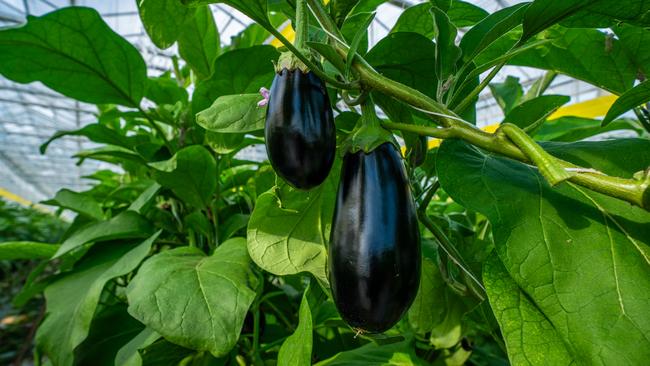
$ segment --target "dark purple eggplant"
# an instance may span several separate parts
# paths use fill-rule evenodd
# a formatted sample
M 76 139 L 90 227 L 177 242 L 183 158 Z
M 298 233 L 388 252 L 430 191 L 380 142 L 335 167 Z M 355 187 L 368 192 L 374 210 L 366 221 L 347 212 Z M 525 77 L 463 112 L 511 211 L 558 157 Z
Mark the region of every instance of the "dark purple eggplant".
M 339 185 L 329 248 L 329 279 L 335 304 L 343 319 L 352 327 L 367 332 L 383 332 L 395 325 L 409 308 L 416 295 L 419 286 L 421 256 L 418 224 L 414 204 L 404 166 L 399 153 L 392 143 L 384 143 L 368 154 L 362 151 L 345 154 Z
M 276 75 L 271 88 L 266 118 L 265 135 L 267 153 L 272 166 L 277 174 L 293 187 L 300 189 L 309 189 L 319 185 L 327 178 L 335 158 L 336 142 L 336 134 L 333 116 L 325 84 L 312 72 L 303 73 L 300 69 L 290 70 L 284 68 Z

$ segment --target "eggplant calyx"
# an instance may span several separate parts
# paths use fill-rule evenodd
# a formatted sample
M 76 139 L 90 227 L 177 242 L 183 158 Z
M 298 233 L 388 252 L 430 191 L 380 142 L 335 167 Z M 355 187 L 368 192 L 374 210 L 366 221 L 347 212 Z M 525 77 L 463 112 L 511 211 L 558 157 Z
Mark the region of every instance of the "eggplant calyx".
M 364 124 L 356 127 L 342 144 L 341 149 L 341 155 L 343 156 L 348 153 L 355 153 L 359 151 L 363 151 L 368 154 L 381 145 L 388 142 L 394 145 L 399 150 L 400 148 L 392 133 L 379 125 L 371 125 Z
M 310 71 L 309 67 L 303 63 L 300 59 L 291 52 L 283 52 L 280 56 L 277 63 L 275 65 L 275 69 L 278 74 L 284 69 L 292 71 L 298 69 L 300 69 L 304 74 Z

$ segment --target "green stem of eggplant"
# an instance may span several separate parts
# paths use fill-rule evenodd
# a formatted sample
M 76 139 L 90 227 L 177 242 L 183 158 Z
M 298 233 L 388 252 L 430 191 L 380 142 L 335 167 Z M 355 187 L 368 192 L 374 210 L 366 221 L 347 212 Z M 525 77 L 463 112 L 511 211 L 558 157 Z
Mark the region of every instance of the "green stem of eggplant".
M 308 39 L 308 33 L 309 17 L 307 5 L 305 0 L 296 0 L 296 15 L 295 19 L 296 25 L 296 34 L 294 42 L 295 47 L 299 50 L 305 50 L 305 44 Z

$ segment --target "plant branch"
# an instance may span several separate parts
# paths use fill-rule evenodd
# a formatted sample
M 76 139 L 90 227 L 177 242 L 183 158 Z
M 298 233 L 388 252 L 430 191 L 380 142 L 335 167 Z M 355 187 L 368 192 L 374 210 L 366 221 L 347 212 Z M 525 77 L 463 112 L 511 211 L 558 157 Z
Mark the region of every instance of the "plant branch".
M 543 162 L 558 166 L 569 173 L 573 173 L 567 180 L 595 191 L 606 195 L 624 200 L 650 211 L 650 174 L 648 173 L 640 179 L 628 179 L 609 176 L 593 170 L 580 167 L 550 155 L 541 159 L 533 153 L 533 157 L 538 163 Z M 525 152 L 505 134 L 501 133 L 490 134 L 480 130 L 468 124 L 458 124 L 445 128 L 436 128 L 407 124 L 384 122 L 383 126 L 389 129 L 407 131 L 422 135 L 444 139 L 449 138 L 456 138 L 461 139 L 490 152 L 511 158 L 529 164 L 535 164 L 528 154 L 541 147 L 533 142 L 536 147 L 530 146 L 524 147 Z

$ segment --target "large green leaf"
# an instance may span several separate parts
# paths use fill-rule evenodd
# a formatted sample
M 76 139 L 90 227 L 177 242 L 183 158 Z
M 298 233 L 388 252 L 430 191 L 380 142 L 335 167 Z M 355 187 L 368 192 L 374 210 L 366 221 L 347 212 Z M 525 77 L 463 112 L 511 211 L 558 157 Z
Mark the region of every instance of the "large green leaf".
M 81 101 L 98 104 L 102 103 L 106 104 L 115 103 L 134 107 L 138 106 L 143 96 L 146 79 L 146 69 L 144 61 L 137 50 L 133 46 L 110 29 L 95 9 L 80 7 L 66 7 L 39 17 L 29 17 L 27 24 L 19 28 L 8 28 L 0 31 L 0 74 L 16 82 L 25 83 L 39 81 L 58 92 Z
M 263 130 L 265 125 L 266 107 L 261 107 L 256 104 L 263 98 L 259 93 L 228 95 L 218 97 L 210 107 L 198 113 L 196 117 L 198 124 L 206 130 L 223 133 L 242 133 Z
M 527 39 L 559 22 L 566 26 L 593 28 L 606 28 L 612 25 L 625 22 L 645 26 L 650 25 L 650 2 L 643 0 L 620 0 L 613 7 L 611 1 L 605 0 L 572 0 L 568 1 L 536 0 L 531 5 L 525 15 L 523 23 L 524 27 L 524 39 Z
M 534 130 L 547 118 L 559 108 L 570 101 L 570 97 L 559 95 L 544 95 L 528 100 L 518 105 L 510 110 L 505 117 L 503 121 L 505 123 L 512 123 L 523 129 L 529 127 Z
M 471 60 L 482 51 L 499 38 L 513 29 L 520 24 L 528 4 L 524 3 L 502 9 L 488 16 L 469 30 L 462 39 L 460 44 L 463 54 L 463 58 L 466 62 Z
M 427 2 L 410 7 L 404 10 L 391 30 L 390 33 L 403 32 L 413 32 L 421 34 L 427 38 L 432 39 L 435 33 L 433 23 L 433 19 L 430 11 L 432 8 L 432 4 Z
M 13 241 L 9 242 L 0 242 L 0 260 L 34 259 L 38 259 L 42 258 L 44 259 L 52 257 L 59 247 L 59 245 L 47 243 L 24 241 Z
M 630 58 L 637 68 L 640 76 L 638 78 L 646 77 L 650 76 L 650 47 L 647 46 L 650 41 L 650 28 L 645 28 L 622 24 L 612 28 L 617 36 L 626 53 Z
M 94 219 L 100 220 L 104 217 L 102 209 L 98 202 L 91 196 L 87 194 L 75 192 L 67 189 L 62 189 L 58 191 L 53 199 L 43 202 L 44 204 L 66 208 Z
M 433 19 L 431 12 L 432 4 L 428 2 L 409 7 L 403 11 L 390 32 L 413 32 L 421 34 L 430 39 L 435 35 Z M 454 26 L 459 27 L 465 27 L 472 26 L 484 19 L 488 14 L 486 11 L 475 5 L 464 1 L 454 0 L 446 14 Z
M 178 151 L 171 159 L 164 161 L 149 164 L 156 170 L 155 175 L 156 180 L 164 187 L 171 189 L 176 195 L 187 203 L 198 208 L 202 208 L 208 205 L 212 196 L 216 189 L 217 179 L 217 174 L 216 163 L 213 157 L 205 147 L 198 145 L 193 145 Z
M 505 340 L 510 361 L 514 365 L 554 365 L 558 366 L 573 364 L 575 361 L 555 328 L 524 292 L 517 285 L 500 262 L 497 255 L 493 253 L 484 264 L 483 273 L 484 284 L 489 298 L 490 304 L 500 326 Z
M 601 124 L 606 125 L 629 110 L 640 106 L 650 101 L 650 80 L 641 83 L 621 95 L 610 108 Z
M 299 310 L 299 323 L 294 333 L 287 338 L 283 343 L 278 353 L 277 366 L 312 366 L 313 323 L 309 299 L 310 286 L 308 287 L 303 294 Z
M 179 101 L 187 103 L 188 99 L 188 93 L 184 88 L 180 86 L 177 80 L 171 77 L 170 73 L 166 73 L 158 77 L 150 77 L 147 82 L 147 87 L 145 97 L 159 105 L 164 104 L 168 104 L 173 105 Z
M 520 101 L 523 96 L 523 89 L 517 77 L 507 76 L 506 80 L 501 83 L 491 83 L 489 87 L 493 96 L 497 103 L 506 115 L 516 106 L 520 103 Z
M 212 12 L 208 6 L 202 6 L 197 9 L 193 18 L 186 23 L 178 39 L 178 49 L 181 56 L 198 76 L 201 79 L 205 79 L 211 76 L 213 71 L 214 62 L 220 50 L 220 40 L 219 35 Z
M 125 343 L 142 331 L 144 326 L 128 314 L 126 304 L 120 303 L 119 305 L 102 307 L 93 318 L 87 338 L 75 349 L 74 356 L 75 365 L 111 366 L 115 366 L 114 360 L 117 353 Z
M 165 49 L 173 45 L 179 37 L 183 31 L 186 23 L 191 21 L 195 13 L 195 9 L 184 6 L 179 0 L 137 0 L 140 17 L 147 33 L 155 45 L 161 49 Z
M 133 211 L 125 211 L 106 221 L 92 223 L 74 232 L 75 233 L 65 240 L 59 248 L 54 257 L 57 258 L 70 251 L 90 242 L 96 242 L 109 240 L 135 238 L 143 238 L 151 235 L 152 228 L 150 222 L 140 215 Z
M 359 2 L 359 0 L 332 0 L 333 15 L 334 19 L 337 25 L 341 26 L 349 13 Z
M 639 133 L 643 131 L 636 122 L 629 120 L 616 120 L 603 127 L 600 120 L 591 119 L 567 116 L 544 123 L 534 136 L 536 140 L 546 141 L 574 142 L 611 131 L 620 130 L 630 130 Z
M 612 39 L 602 32 L 595 29 L 586 29 L 554 27 L 542 33 L 543 38 L 553 40 L 549 43 L 545 43 L 521 53 L 509 60 L 508 64 L 556 71 L 587 82 L 620 95 L 631 87 L 637 75 L 637 69 L 618 40 Z M 490 61 L 506 53 L 517 40 L 519 36 L 517 32 L 511 32 L 487 49 L 477 57 L 477 64 L 482 64 Z
M 420 284 L 417 295 L 413 303 L 408 312 L 408 318 L 409 322 L 415 331 L 423 334 L 429 332 L 442 321 L 444 314 L 444 308 L 440 306 L 443 299 L 446 285 L 441 276 L 438 268 L 431 258 L 423 258 Z
M 452 23 L 459 28 L 472 26 L 481 21 L 489 15 L 489 13 L 480 7 L 469 2 L 458 0 L 453 0 L 450 7 L 446 12 Z
M 451 22 L 448 16 L 443 11 L 436 7 L 431 10 L 434 22 L 436 49 L 436 73 L 441 83 L 445 83 L 456 71 L 456 66 L 457 62 L 461 56 L 461 49 L 456 45 L 457 29 Z
M 257 280 L 253 273 L 250 259 L 246 250 L 246 241 L 242 238 L 235 238 L 222 243 L 211 256 L 206 256 L 199 249 L 191 247 L 182 247 L 162 252 L 147 260 L 129 285 L 127 292 L 129 303 L 129 313 L 153 330 L 172 342 L 190 348 L 202 351 L 208 351 L 217 357 L 227 354 L 237 342 L 248 309 L 256 295 Z
M 412 87 L 430 96 L 434 96 L 436 91 L 437 79 L 435 71 L 436 65 L 435 57 L 436 49 L 433 42 L 420 34 L 407 32 L 401 32 L 390 34 L 378 42 L 367 54 L 365 58 L 377 71 L 390 78 Z
M 53 141 L 66 136 L 83 136 L 94 142 L 102 144 L 108 144 L 118 146 L 125 148 L 130 148 L 131 146 L 127 137 L 112 129 L 104 125 L 97 123 L 93 123 L 76 130 L 66 130 L 58 131 L 44 143 L 40 147 L 41 154 L 45 153 L 48 147 Z
M 496 250 L 508 273 L 554 327 L 575 358 L 590 364 L 643 364 L 650 356 L 650 318 L 646 315 L 650 300 L 650 213 L 619 200 L 594 192 L 571 183 L 565 183 L 553 188 L 531 167 L 509 159 L 493 156 L 460 141 L 446 140 L 437 153 L 437 168 L 442 186 L 455 201 L 488 217 L 492 225 Z M 566 160 L 616 176 L 629 177 L 650 165 L 650 141 L 637 139 L 565 144 L 544 144 L 545 148 L 552 154 Z
M 415 366 L 426 365 L 427 363 L 420 359 L 415 355 L 414 348 L 410 340 L 384 345 L 378 345 L 374 343 L 370 343 L 361 347 L 349 351 L 341 352 L 330 358 L 316 364 L 316 366 L 348 366 L 352 365 L 357 366 L 403 366 L 410 365 Z
M 122 346 L 115 356 L 115 365 L 128 366 L 142 366 L 142 359 L 139 353 L 139 350 L 147 347 L 162 337 L 150 328 L 146 328 L 127 343 Z
M 287 275 L 310 271 L 323 285 L 328 283 L 326 272 L 326 245 L 328 241 L 334 207 L 335 196 L 338 184 L 338 174 L 331 174 L 321 186 L 309 191 L 294 190 L 285 184 L 275 187 L 259 196 L 249 222 L 247 232 L 249 253 L 258 266 L 267 271 L 277 275 Z M 337 161 L 331 171 L 336 172 L 339 165 Z
M 212 77 L 199 83 L 194 91 L 192 105 L 194 111 L 199 112 L 207 108 L 220 96 L 244 93 L 257 93 L 261 87 L 269 87 L 275 74 L 273 63 L 279 56 L 278 52 L 273 46 L 264 45 L 235 50 L 224 53 L 216 59 L 214 67 L 215 72 Z
M 96 246 L 77 264 L 72 272 L 66 274 L 45 289 L 45 296 L 47 303 L 47 316 L 38 329 L 36 337 L 37 346 L 47 354 L 53 364 L 64 366 L 73 364 L 73 350 L 86 338 L 101 294 L 105 284 L 113 278 L 127 274 L 134 270 L 150 251 L 152 245 L 159 233 L 157 233 L 138 245 L 111 243 L 113 244 Z

